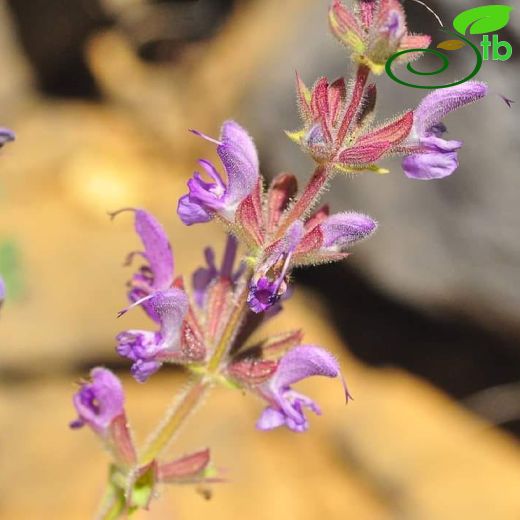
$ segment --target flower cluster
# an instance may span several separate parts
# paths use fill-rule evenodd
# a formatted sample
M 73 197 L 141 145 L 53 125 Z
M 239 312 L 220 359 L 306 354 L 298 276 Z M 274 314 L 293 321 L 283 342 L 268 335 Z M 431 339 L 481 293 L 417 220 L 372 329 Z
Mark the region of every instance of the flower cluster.
M 475 81 L 429 94 L 417 107 L 375 126 L 376 85 L 367 81 L 371 72 L 379 73 L 388 57 L 401 48 L 427 48 L 430 38 L 407 33 L 404 12 L 398 0 L 359 0 L 353 12 L 334 0 L 329 15 L 332 32 L 350 48 L 357 70 L 353 81 L 319 79 L 310 91 L 297 75 L 297 99 L 304 128 L 287 134 L 318 163 L 305 186 L 301 190 L 293 173 L 280 173 L 269 182 L 261 176 L 257 151 L 251 136 L 236 121 L 224 121 L 218 139 L 192 129 L 193 133 L 215 145 L 221 168 L 204 159 L 198 160 L 203 172 L 195 172 L 188 182 L 188 192 L 179 199 L 177 212 L 182 222 L 189 226 L 217 220 L 228 235 L 221 262 L 217 262 L 213 248 L 204 250 L 205 265 L 195 270 L 188 284 L 174 271 L 174 256 L 165 230 L 151 214 L 142 209 L 127 208 L 113 214 L 130 212 L 143 249 L 127 255 L 128 266 L 138 257 L 142 262 L 128 282 L 128 305 L 118 314 L 123 317 L 130 309 L 141 308 L 151 321 L 151 330 L 128 329 L 118 334 L 116 351 L 131 362 L 131 375 L 143 384 L 165 364 L 181 365 L 192 374 L 193 381 L 151 436 L 146 447 L 138 457 L 127 424 L 122 387 L 115 375 L 103 368 L 93 369 L 90 382 L 83 382 L 73 401 L 79 417 L 71 426 L 89 425 L 111 450 L 115 463 L 110 484 L 110 507 L 122 512 L 147 506 L 158 482 L 216 482 L 222 480 L 212 467 L 207 448 L 169 462 L 161 459 L 175 432 L 213 385 L 223 383 L 228 387 L 239 388 L 260 398 L 266 405 L 257 422 L 258 430 L 268 430 L 284 426 L 295 432 L 305 432 L 310 425 L 305 410 L 321 414 L 318 404 L 292 387 L 301 380 L 315 375 L 340 379 L 347 402 L 350 396 L 336 358 L 320 346 L 305 344 L 301 330 L 284 332 L 253 343 L 248 338 L 281 309 L 291 294 L 291 274 L 298 267 L 343 260 L 350 254 L 350 247 L 375 233 L 377 221 L 361 212 L 344 211 L 331 214 L 328 206 L 318 202 L 331 177 L 338 172 L 356 173 L 364 171 L 387 172 L 376 163 L 389 156 L 403 155 L 403 168 L 408 178 L 433 179 L 450 175 L 458 165 L 457 151 L 463 143 L 445 140 L 443 118 L 450 112 L 486 95 L 487 85 Z
M 356 3 L 354 11 L 350 10 L 343 5 L 340 0 L 333 0 L 329 15 L 329 21 L 332 32 L 336 38 L 348 48 L 355 63 L 369 67 L 374 74 L 383 74 L 386 62 L 394 53 L 410 49 L 419 49 L 428 48 L 432 39 L 427 35 L 409 33 L 407 29 L 405 12 L 399 0 L 361 0 Z M 410 61 L 419 57 L 421 52 L 416 53 L 410 53 L 400 58 L 401 62 Z

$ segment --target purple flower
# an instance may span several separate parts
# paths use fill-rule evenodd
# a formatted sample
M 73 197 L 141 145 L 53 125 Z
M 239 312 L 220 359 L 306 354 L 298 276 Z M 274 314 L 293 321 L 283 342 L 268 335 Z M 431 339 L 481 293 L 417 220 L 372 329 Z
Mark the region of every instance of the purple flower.
M 301 221 L 297 221 L 291 225 L 284 237 L 276 243 L 265 259 L 256 270 L 251 282 L 247 301 L 251 310 L 256 313 L 264 312 L 273 306 L 287 290 L 286 276 L 289 270 L 292 256 L 304 234 L 304 226 Z
M 444 89 L 438 89 L 426 96 L 414 112 L 414 124 L 410 135 L 403 146 L 412 153 L 404 158 L 402 162 L 403 169 L 407 177 L 426 180 L 442 178 L 451 175 L 458 166 L 457 150 L 463 145 L 461 141 L 443 139 L 442 136 L 447 129 L 441 121 L 449 113 L 465 105 L 478 100 L 487 94 L 488 88 L 486 84 L 478 81 L 470 81 L 457 86 Z
M 189 193 L 180 198 L 177 211 L 182 221 L 188 225 L 210 221 L 216 213 L 228 220 L 232 221 L 239 205 L 253 190 L 258 182 L 259 174 L 258 156 L 253 141 L 246 131 L 234 121 L 226 121 L 221 128 L 220 140 L 216 140 L 194 130 L 194 133 L 216 144 L 218 154 L 224 167 L 227 177 L 227 185 L 213 164 L 205 160 L 200 160 L 199 163 L 211 179 L 209 183 L 203 179 L 199 172 L 195 172 L 193 176 L 188 182 Z
M 222 278 L 227 279 L 234 283 L 243 272 L 243 264 L 237 271 L 233 273 L 233 266 L 235 261 L 237 249 L 237 241 L 235 237 L 228 235 L 222 263 L 220 269 L 217 268 L 215 262 L 215 252 L 210 246 L 204 250 L 207 267 L 200 267 L 193 273 L 192 282 L 194 293 L 194 297 L 195 301 L 199 307 L 203 307 L 204 303 L 204 299 L 208 288 L 212 282 L 218 278 Z
M 261 430 L 270 430 L 284 425 L 296 432 L 302 432 L 308 430 L 308 422 L 303 411 L 305 407 L 317 414 L 321 415 L 321 410 L 313 400 L 293 390 L 291 385 L 305 378 L 316 375 L 331 377 L 341 376 L 337 360 L 328 352 L 320 347 L 308 345 L 302 345 L 292 349 L 282 358 L 275 373 L 269 381 L 261 385 L 257 391 L 268 401 L 269 405 L 262 413 L 257 423 L 257 428 Z M 349 395 L 345 387 L 346 396 L 348 400 Z
M 134 251 L 128 255 L 127 261 L 128 265 L 136 255 L 140 255 L 146 260 L 147 264 L 140 267 L 138 271 L 133 276 L 130 282 L 130 290 L 128 294 L 130 301 L 134 303 L 158 291 L 167 290 L 172 286 L 174 275 L 174 258 L 168 238 L 161 224 L 149 213 L 141 209 L 127 208 L 111 214 L 112 218 L 123 211 L 133 211 L 135 218 L 135 229 L 143 244 L 144 251 Z M 156 314 L 150 301 L 142 300 L 143 307 L 151 318 L 159 323 L 159 318 Z
M 118 378 L 108 369 L 98 367 L 91 370 L 91 381 L 83 383 L 72 399 L 78 415 L 78 419 L 70 423 L 71 428 L 76 428 L 81 427 L 87 424 L 99 434 L 105 435 L 115 419 L 124 413 L 124 396 L 122 386 Z
M 120 355 L 133 361 L 132 374 L 137 381 L 144 382 L 161 367 L 162 363 L 168 360 L 173 361 L 182 357 L 181 342 L 181 336 L 183 320 L 188 311 L 188 298 L 185 292 L 176 288 L 163 291 L 159 291 L 147 297 L 146 301 L 157 318 L 160 325 L 159 331 L 130 330 L 120 333 L 116 338 L 118 342 L 117 350 Z M 133 305 L 144 304 L 146 300 L 142 300 Z
M 15 133 L 10 130 L 6 128 L 0 128 L 0 148 L 6 144 L 6 143 L 11 142 L 15 140 Z
M 360 213 L 350 212 L 341 212 L 328 217 L 320 224 L 320 228 L 323 234 L 323 240 L 322 249 L 329 251 L 339 252 L 349 247 L 355 243 L 368 237 L 375 231 L 377 224 L 373 219 L 366 215 Z

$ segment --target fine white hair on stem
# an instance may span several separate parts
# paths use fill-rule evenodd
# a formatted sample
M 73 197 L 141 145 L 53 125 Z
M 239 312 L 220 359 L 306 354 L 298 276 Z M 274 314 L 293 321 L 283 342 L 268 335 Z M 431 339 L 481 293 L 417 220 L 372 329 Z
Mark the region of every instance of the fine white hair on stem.
M 433 14 L 433 15 L 439 23 L 441 27 L 444 27 L 444 25 L 441 19 L 434 10 L 421 0 L 410 0 L 417 3 L 421 5 L 426 8 L 429 12 Z

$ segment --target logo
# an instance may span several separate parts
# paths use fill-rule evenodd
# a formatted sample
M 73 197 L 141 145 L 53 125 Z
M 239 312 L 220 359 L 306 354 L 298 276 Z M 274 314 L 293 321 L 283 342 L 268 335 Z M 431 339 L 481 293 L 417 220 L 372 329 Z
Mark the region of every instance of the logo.
M 386 63 L 385 69 L 391 79 L 403 85 L 414 88 L 427 89 L 435 89 L 452 87 L 468 81 L 477 75 L 481 68 L 484 61 L 505 61 L 511 58 L 513 50 L 509 42 L 500 40 L 498 34 L 491 34 L 507 26 L 510 18 L 512 7 L 504 5 L 486 5 L 464 11 L 455 17 L 453 21 L 453 26 L 456 32 L 441 29 L 457 39 L 445 40 L 439 43 L 436 49 L 408 49 L 397 53 L 391 56 Z M 419 85 L 399 79 L 394 73 L 392 69 L 393 62 L 404 54 L 421 52 L 432 54 L 442 61 L 436 70 L 429 72 L 418 71 L 410 62 L 406 67 L 409 72 L 418 76 L 432 76 L 440 74 L 449 68 L 449 59 L 447 55 L 437 49 L 441 49 L 445 51 L 455 51 L 468 46 L 473 52 L 475 63 L 473 70 L 463 79 L 445 85 Z M 483 35 L 479 46 L 482 50 L 467 38 L 465 34 L 474 35 Z

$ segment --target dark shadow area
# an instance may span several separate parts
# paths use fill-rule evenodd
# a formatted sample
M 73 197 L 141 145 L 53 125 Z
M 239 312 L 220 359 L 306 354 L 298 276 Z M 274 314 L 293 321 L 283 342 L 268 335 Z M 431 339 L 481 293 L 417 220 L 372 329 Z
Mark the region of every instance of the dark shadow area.
M 344 265 L 332 264 L 315 269 L 306 269 L 297 273 L 298 282 L 318 291 L 326 303 L 334 323 L 350 349 L 359 359 L 373 366 L 397 366 L 426 379 L 458 400 L 463 400 L 484 389 L 517 381 L 520 370 L 520 350 L 516 341 L 487 330 L 477 323 L 458 317 L 433 318 L 408 305 L 398 302 L 375 288 L 361 275 L 353 269 Z M 517 420 L 500 425 L 520 436 L 520 416 Z
M 213 37 L 224 23 L 235 4 L 235 0 L 153 0 L 131 3 L 119 11 L 109 9 L 99 0 L 7 0 L 22 47 L 33 69 L 39 89 L 46 95 L 54 97 L 100 99 L 100 91 L 85 59 L 85 47 L 89 38 L 103 28 L 115 25 L 120 29 L 140 57 L 146 61 L 175 63 L 190 44 Z

